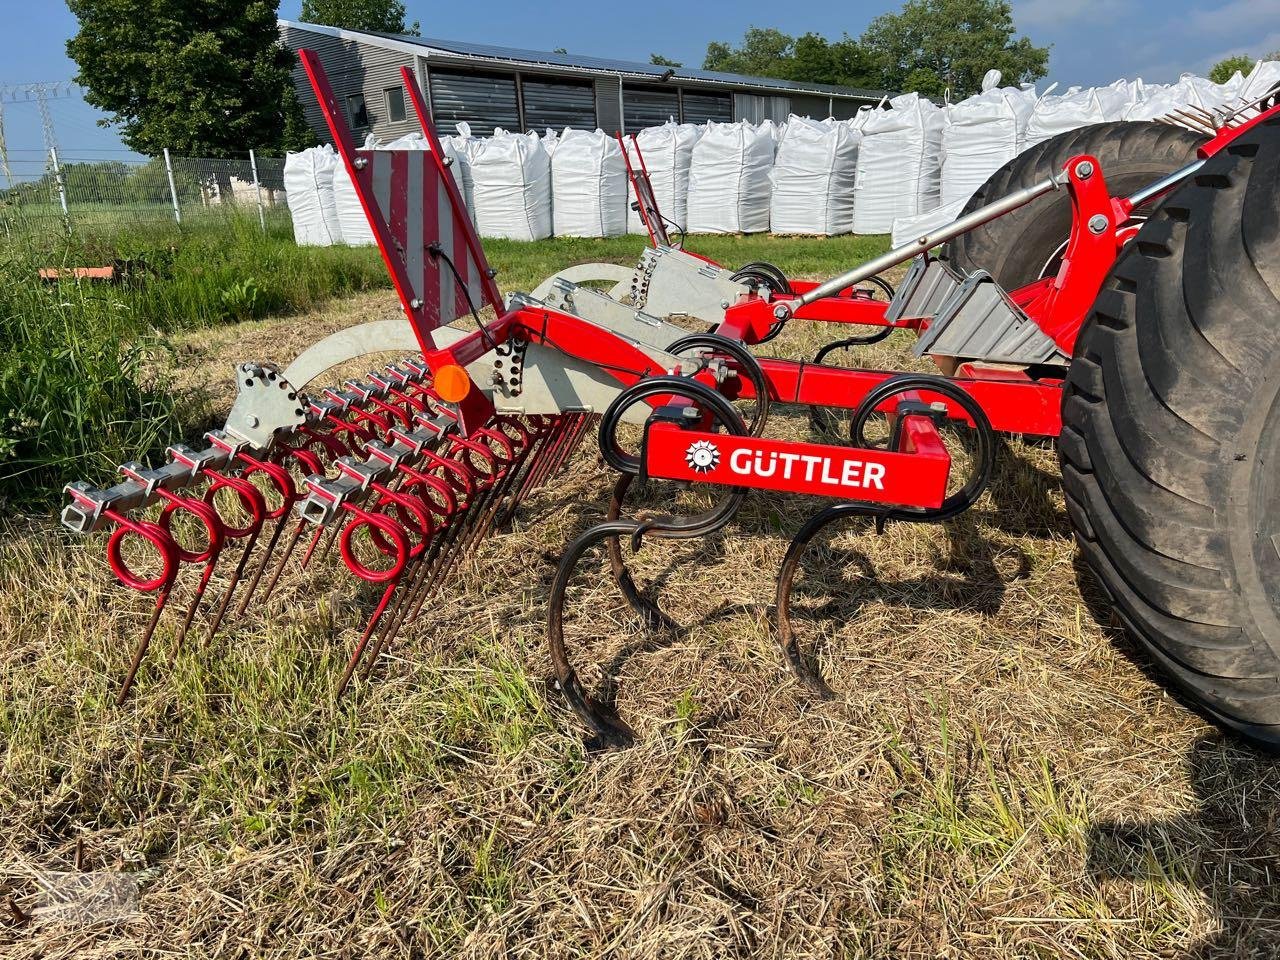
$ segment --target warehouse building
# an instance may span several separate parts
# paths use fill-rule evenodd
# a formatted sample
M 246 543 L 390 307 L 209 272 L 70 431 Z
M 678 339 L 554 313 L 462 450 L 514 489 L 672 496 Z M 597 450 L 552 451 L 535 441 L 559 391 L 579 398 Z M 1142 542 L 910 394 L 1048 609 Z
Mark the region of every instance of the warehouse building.
M 453 133 L 456 122 L 467 121 L 474 135 L 487 137 L 497 127 L 515 131 L 568 127 L 633 132 L 674 119 L 683 122 L 785 120 L 790 113 L 817 118 L 849 118 L 863 106 L 873 106 L 887 95 L 880 91 L 769 79 L 568 54 L 541 52 L 427 38 L 372 33 L 280 20 L 282 39 L 292 49 L 315 49 L 358 137 L 369 134 L 386 141 L 418 128 L 401 82 L 400 67 L 412 66 L 441 133 Z M 329 135 L 300 66 L 294 75 L 310 124 L 324 141 Z

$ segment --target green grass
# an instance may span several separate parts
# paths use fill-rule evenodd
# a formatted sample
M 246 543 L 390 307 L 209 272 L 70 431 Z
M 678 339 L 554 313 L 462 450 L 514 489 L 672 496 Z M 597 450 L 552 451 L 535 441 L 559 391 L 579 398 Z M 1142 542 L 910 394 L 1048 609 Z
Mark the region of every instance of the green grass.
M 391 285 L 376 251 L 371 248 L 311 248 L 295 246 L 288 223 L 270 222 L 265 234 L 252 214 L 189 219 L 181 233 L 163 222 L 131 232 L 95 233 L 83 227 L 71 238 L 33 232 L 9 239 L 0 256 L 0 496 L 28 505 L 53 502 L 64 483 L 84 477 L 102 479 L 123 461 L 148 457 L 183 436 L 183 425 L 198 419 L 171 394 L 165 381 L 170 335 L 258 318 L 297 315 L 336 297 Z M 528 290 L 557 269 L 583 261 L 635 262 L 646 244 L 645 237 L 632 236 L 603 240 L 557 239 L 534 243 L 492 241 L 485 244 L 504 290 Z M 790 269 L 800 273 L 832 274 L 883 249 L 882 238 L 798 239 L 695 237 L 690 247 L 730 265 L 777 257 L 784 249 Z M 120 263 L 128 273 L 125 283 L 41 283 L 36 276 L 41 267 L 97 266 Z

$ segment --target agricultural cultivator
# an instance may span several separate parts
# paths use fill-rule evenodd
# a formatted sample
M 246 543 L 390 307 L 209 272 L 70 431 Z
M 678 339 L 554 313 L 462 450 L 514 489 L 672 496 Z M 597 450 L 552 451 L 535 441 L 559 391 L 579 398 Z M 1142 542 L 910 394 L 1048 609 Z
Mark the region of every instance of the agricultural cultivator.
M 664 270 L 565 271 L 532 293 L 501 297 L 410 70 L 402 76 L 431 148 L 426 152 L 357 150 L 315 54 L 303 50 L 302 62 L 373 230 L 407 319 L 357 325 L 317 343 L 286 368 L 247 362 L 236 367 L 239 392 L 226 423 L 201 450 L 175 446 L 163 468 L 127 463 L 113 488 L 71 485 L 63 522 L 77 531 L 108 530 L 108 561 L 122 584 L 156 595 L 155 608 L 119 694 L 125 698 L 170 598 L 183 592 L 186 607 L 173 617 L 175 644 L 197 623 L 211 636 L 229 616 L 267 602 L 283 570 L 336 546 L 352 575 L 377 587 L 377 599 L 336 687 L 339 693 L 421 615 L 459 562 L 594 435 L 604 461 L 619 472 L 608 520 L 585 531 L 563 553 L 550 590 L 547 635 L 558 688 L 599 743 L 624 743 L 631 733 L 601 688 L 590 687 L 565 638 L 567 589 L 581 560 L 601 545 L 619 589 L 648 625 L 662 626 L 667 616 L 636 588 L 623 558 L 649 540 L 703 537 L 727 526 L 751 489 L 832 499 L 796 533 L 778 575 L 776 614 L 782 658 L 807 689 L 829 695 L 790 620 L 792 582 L 808 544 L 826 527 L 849 517 L 875 524 L 945 521 L 972 506 L 989 482 L 999 433 L 1063 438 L 1068 500 L 1081 543 L 1124 618 L 1182 686 L 1219 718 L 1264 741 L 1280 715 L 1275 692 L 1280 579 L 1279 482 L 1265 468 L 1280 447 L 1275 282 L 1280 111 L 1266 103 L 1227 119 L 1191 162 L 1124 196 L 1114 195 L 1099 157 L 1075 154 L 1042 179 L 968 213 L 955 223 L 824 283 L 799 285 L 759 265 L 750 283 L 668 244 L 642 166 L 632 176 Z M 986 271 L 962 271 L 929 252 L 1051 196 L 1070 208 L 1069 236 L 1051 273 L 1008 291 Z M 750 351 L 790 322 L 808 320 L 856 326 L 870 336 L 911 329 L 917 354 L 937 361 L 938 374 L 909 374 L 767 358 Z M 769 437 L 770 413 L 778 404 L 816 407 L 848 418 L 848 440 L 812 442 Z M 713 506 L 696 516 L 630 514 L 629 493 L 649 481 L 671 481 L 715 495 Z M 1255 254 L 1239 287 L 1228 258 L 1203 263 L 1188 230 Z M 391 350 L 408 358 L 329 389 L 314 385 L 335 368 Z M 912 265 L 892 297 L 878 298 L 864 285 L 907 260 Z M 705 304 L 713 332 L 691 334 L 667 316 L 697 316 Z M 1237 304 L 1253 325 L 1249 339 L 1223 338 Z M 1214 191 L 1239 202 L 1224 222 L 1201 196 Z M 1142 311 L 1173 317 L 1156 334 L 1132 321 Z M 1139 230 L 1133 211 L 1164 198 L 1164 206 Z M 1208 324 L 1173 315 L 1211 302 Z M 952 460 L 956 433 L 968 442 L 962 469 Z M 617 283 L 612 296 L 579 282 L 601 278 Z M 220 565 L 231 571 L 226 587 L 208 590 Z M 1196 282 L 1198 301 L 1173 287 Z

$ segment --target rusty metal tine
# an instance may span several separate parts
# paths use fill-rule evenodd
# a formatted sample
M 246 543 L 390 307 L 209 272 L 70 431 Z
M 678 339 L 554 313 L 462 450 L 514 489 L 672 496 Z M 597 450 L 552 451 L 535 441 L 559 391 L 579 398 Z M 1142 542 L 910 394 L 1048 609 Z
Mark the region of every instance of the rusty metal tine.
M 117 697 L 117 706 L 122 706 L 128 697 L 142 660 L 146 653 L 155 630 L 169 597 L 171 588 L 166 586 L 158 596 L 153 613 L 136 648 L 131 664 Z
M 206 563 L 192 600 L 181 624 L 175 636 L 174 647 L 176 651 L 180 650 L 188 630 L 192 622 L 209 583 L 219 554 L 214 553 Z
M 266 567 L 278 543 L 289 516 L 288 510 L 282 512 L 274 528 L 259 562 L 256 567 L 236 610 L 236 617 L 244 615 Z
M 334 544 L 338 539 L 339 532 L 342 531 L 342 524 L 332 524 L 332 530 L 329 531 L 329 539 L 325 540 L 324 547 L 320 547 L 320 559 L 327 557 Z M 307 556 L 302 558 L 302 569 L 306 570 L 307 563 L 311 563 L 311 554 L 315 554 L 315 543 L 312 543 L 310 548 L 307 549 Z M 321 533 L 325 528 L 322 526 L 316 528 L 316 540 L 319 541 Z
M 261 602 L 264 606 L 269 600 L 301 537 L 306 525 L 306 521 L 299 519 L 275 569 L 265 589 Z
M 439 555 L 442 537 L 436 536 L 431 545 L 420 557 L 417 565 L 387 625 L 368 658 L 362 673 L 362 678 L 368 678 L 381 654 L 390 644 L 402 625 L 407 621 L 409 612 Z
M 301 561 L 301 567 L 304 571 L 310 562 L 318 544 L 324 533 L 326 528 L 322 525 L 317 525 L 311 541 L 307 548 Z
M 206 634 L 206 642 L 212 641 L 224 617 L 233 595 L 243 575 L 249 559 L 258 539 L 259 531 L 256 530 L 246 538 L 246 544 L 217 610 Z
M 399 585 L 401 577 L 397 578 L 388 584 L 377 607 L 371 615 L 368 623 L 343 673 L 335 692 L 335 699 L 342 697 L 360 660 L 366 646 L 371 636 L 382 616 L 392 596 Z

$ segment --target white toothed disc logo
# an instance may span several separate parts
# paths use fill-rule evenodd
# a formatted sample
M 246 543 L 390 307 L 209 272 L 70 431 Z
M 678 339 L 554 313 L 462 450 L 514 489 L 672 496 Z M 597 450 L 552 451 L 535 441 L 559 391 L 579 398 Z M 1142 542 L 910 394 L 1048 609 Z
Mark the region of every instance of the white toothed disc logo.
M 691 444 L 686 452 L 685 458 L 687 463 L 692 470 L 699 473 L 707 473 L 719 465 L 720 455 L 717 447 L 709 441 L 701 440 Z

